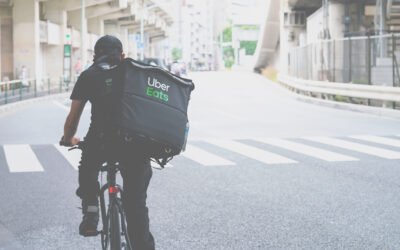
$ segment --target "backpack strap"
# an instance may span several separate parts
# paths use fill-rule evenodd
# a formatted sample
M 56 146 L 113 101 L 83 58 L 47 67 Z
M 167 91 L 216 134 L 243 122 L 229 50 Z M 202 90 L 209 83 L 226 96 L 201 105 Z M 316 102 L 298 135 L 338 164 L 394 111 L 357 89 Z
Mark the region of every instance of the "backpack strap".
M 157 163 L 160 167 L 160 170 L 165 168 L 165 167 L 168 163 L 169 162 L 173 159 L 173 155 L 172 157 L 166 157 L 158 159 L 151 159 L 152 161 Z

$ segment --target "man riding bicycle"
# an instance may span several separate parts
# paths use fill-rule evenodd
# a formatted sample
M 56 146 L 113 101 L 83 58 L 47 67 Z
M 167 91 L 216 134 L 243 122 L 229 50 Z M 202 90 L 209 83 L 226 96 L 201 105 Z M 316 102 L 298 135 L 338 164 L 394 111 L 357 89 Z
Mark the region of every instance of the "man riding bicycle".
M 149 230 L 149 223 L 148 210 L 146 206 L 147 190 L 152 174 L 149 158 L 138 148 L 133 149 L 126 145 L 122 147 L 112 134 L 114 116 L 112 107 L 115 103 L 115 91 L 121 84 L 121 71 L 119 65 L 124 57 L 122 45 L 119 39 L 113 36 L 105 35 L 97 41 L 94 49 L 95 53 L 93 65 L 83 72 L 76 83 L 70 98 L 72 100 L 71 109 L 64 126 L 64 135 L 60 141 L 65 145 L 75 146 L 81 139 L 74 137 L 87 100 L 91 103 L 91 123 L 86 137 L 79 168 L 79 186 L 76 193 L 82 200 L 83 219 L 79 227 L 79 233 L 84 236 L 92 236 L 97 235 L 97 226 L 99 219 L 98 195 L 100 186 L 98 180 L 99 170 L 103 163 L 111 159 L 119 162 L 122 167 L 121 172 L 124 184 L 123 202 L 128 224 L 128 232 L 134 249 L 142 250 L 155 249 L 153 237 Z

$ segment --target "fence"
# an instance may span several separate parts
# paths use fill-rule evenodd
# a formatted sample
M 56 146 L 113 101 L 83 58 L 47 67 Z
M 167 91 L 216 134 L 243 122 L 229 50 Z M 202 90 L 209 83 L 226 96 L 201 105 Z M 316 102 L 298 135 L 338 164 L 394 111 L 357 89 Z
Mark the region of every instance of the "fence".
M 400 59 L 400 34 L 388 34 L 386 35 L 374 36 L 352 37 L 335 40 L 322 40 L 316 43 L 309 44 L 305 46 L 292 49 L 289 54 L 289 70 L 288 74 L 293 77 L 310 80 L 373 85 L 396 87 L 400 87 L 400 75 L 399 71 Z
M 18 101 L 25 99 L 33 98 L 46 95 L 68 91 L 73 87 L 73 82 L 72 84 L 68 81 L 64 80 L 64 76 L 59 78 L 54 78 L 34 79 L 14 80 L 10 81 L 0 82 L 0 104 L 6 104 Z

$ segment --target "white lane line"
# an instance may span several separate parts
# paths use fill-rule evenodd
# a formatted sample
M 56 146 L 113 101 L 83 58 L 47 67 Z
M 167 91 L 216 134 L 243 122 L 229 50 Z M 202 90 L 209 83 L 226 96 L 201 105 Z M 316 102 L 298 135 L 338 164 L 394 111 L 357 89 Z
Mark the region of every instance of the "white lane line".
M 78 170 L 79 163 L 81 159 L 81 150 L 78 149 L 74 150 L 68 151 L 69 148 L 67 147 L 61 146 L 57 144 L 54 144 L 54 146 L 63 156 L 71 165 L 74 169 Z
M 35 154 L 29 145 L 4 145 L 5 156 L 10 172 L 40 172 L 44 171 L 43 167 L 37 158 Z
M 359 159 L 348 156 L 317 148 L 306 145 L 299 143 L 281 139 L 268 138 L 264 138 L 255 140 L 278 147 L 282 148 L 296 152 L 316 158 L 324 160 L 329 162 L 350 161 L 358 161 Z
M 267 164 L 277 164 L 298 163 L 295 161 L 287 158 L 264 150 L 231 140 L 220 140 L 212 139 L 205 142 L 210 143 L 222 148 L 226 149 L 245 156 L 264 163 Z
M 192 145 L 187 145 L 186 151 L 182 154 L 183 156 L 188 158 L 205 166 L 221 166 L 232 165 L 236 165 L 235 163 L 208 152 Z
M 351 138 L 367 141 L 376 143 L 381 144 L 397 147 L 400 147 L 400 140 L 393 139 L 377 136 L 373 136 L 366 135 L 362 136 L 348 136 Z
M 63 104 L 57 101 L 53 101 L 53 105 L 54 104 L 59 107 L 69 112 L 70 111 L 70 107 Z M 85 105 L 84 109 L 85 111 L 89 111 L 91 110 L 91 106 L 89 102 L 88 101 Z
M 64 105 L 57 101 L 53 101 L 53 105 L 54 104 L 59 107 L 67 111 L 70 111 L 70 108 Z
M 400 152 L 393 151 L 375 147 L 365 145 L 358 143 L 351 142 L 339 139 L 334 138 L 320 137 L 305 137 L 304 139 L 316 142 L 330 145 L 346 149 L 363 153 L 368 154 L 387 159 L 400 159 Z

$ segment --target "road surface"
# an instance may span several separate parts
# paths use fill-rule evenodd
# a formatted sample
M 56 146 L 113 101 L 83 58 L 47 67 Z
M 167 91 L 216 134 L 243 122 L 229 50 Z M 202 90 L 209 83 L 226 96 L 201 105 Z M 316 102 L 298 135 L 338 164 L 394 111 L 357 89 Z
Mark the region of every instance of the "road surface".
M 282 88 L 258 75 L 242 72 L 206 72 L 192 74 L 196 87 L 190 103 L 190 132 L 187 152 L 173 160 L 170 167 L 161 171 L 155 170 L 149 189 L 148 199 L 151 227 L 158 249 L 166 250 L 187 249 L 369 249 L 400 249 L 400 233 L 400 121 L 364 114 L 318 106 L 297 101 Z M 33 104 L 0 116 L 0 229 L 0 249 L 100 249 L 100 238 L 83 238 L 78 235 L 78 226 L 81 218 L 80 201 L 74 194 L 77 184 L 77 163 L 80 153 L 67 153 L 55 145 L 59 140 L 70 103 L 67 98 Z M 88 106 L 81 121 L 78 136 L 83 137 L 89 125 L 90 111 Z

